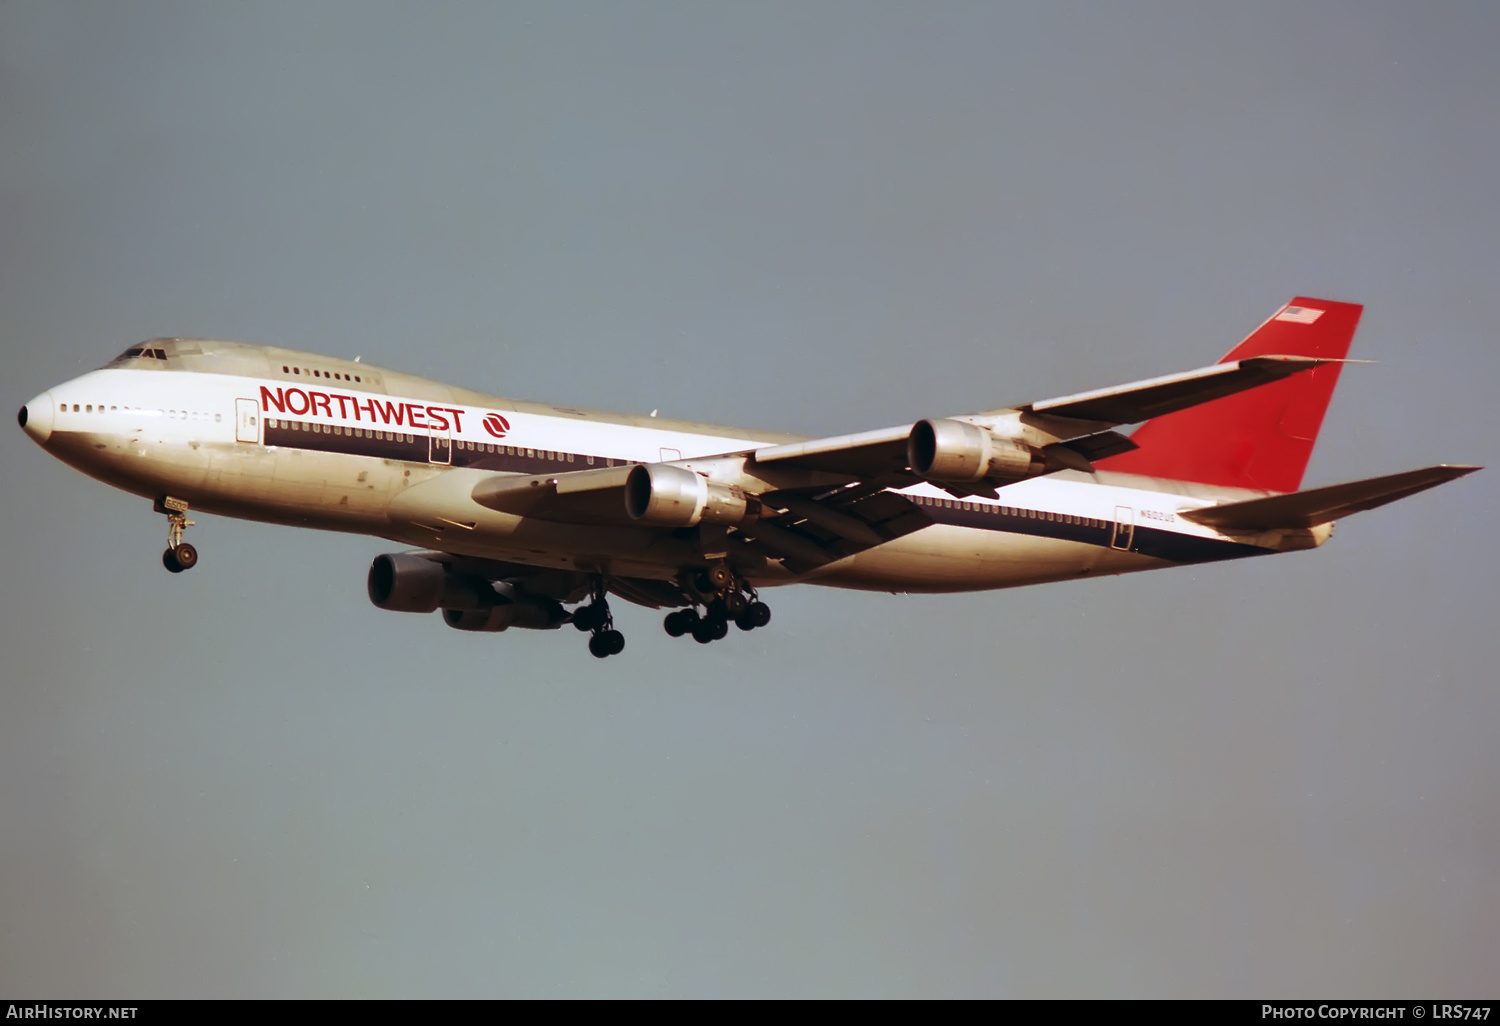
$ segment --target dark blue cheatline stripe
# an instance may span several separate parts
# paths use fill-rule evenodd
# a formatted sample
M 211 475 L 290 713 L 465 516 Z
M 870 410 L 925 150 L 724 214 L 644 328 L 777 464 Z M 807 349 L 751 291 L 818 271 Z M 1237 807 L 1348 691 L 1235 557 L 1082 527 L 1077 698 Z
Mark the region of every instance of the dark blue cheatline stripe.
M 453 441 L 451 445 L 451 463 L 429 463 L 430 441 L 428 434 L 352 427 L 316 422 L 296 421 L 272 417 L 265 420 L 264 445 L 362 456 L 430 465 L 462 467 L 526 474 L 554 473 L 625 464 L 629 462 L 595 455 L 532 449 L 512 445 Z
M 1115 532 L 1115 522 L 1008 506 L 969 502 L 967 510 L 963 500 L 936 499 L 924 496 L 907 496 L 923 514 L 935 523 L 985 530 L 1072 541 L 1109 548 Z M 1199 537 L 1156 528 L 1136 525 L 1128 551 L 1180 563 L 1206 562 L 1268 554 L 1273 550 L 1216 539 Z
M 294 421 L 278 418 L 266 418 L 264 426 L 264 445 L 375 457 L 384 459 L 428 463 L 428 439 L 426 435 L 339 427 L 327 423 Z
M 1199 563 L 1271 554 L 1276 550 L 1233 542 L 1184 534 L 1161 529 L 1137 526 L 1131 551 L 1179 563 Z

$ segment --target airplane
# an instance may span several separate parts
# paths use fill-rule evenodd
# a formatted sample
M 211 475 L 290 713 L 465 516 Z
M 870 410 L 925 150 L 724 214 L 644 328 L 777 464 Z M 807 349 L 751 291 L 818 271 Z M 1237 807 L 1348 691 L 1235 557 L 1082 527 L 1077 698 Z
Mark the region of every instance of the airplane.
M 573 627 L 589 634 L 589 652 L 602 659 L 625 649 L 608 597 L 663 610 L 665 632 L 705 644 L 770 624 L 761 589 L 799 583 L 900 593 L 967 592 L 1086 578 L 1315 548 L 1329 540 L 1336 520 L 1422 491 L 1482 468 L 1448 464 L 1304 491 L 1300 482 L 1364 307 L 1297 296 L 1214 366 L 1001 409 L 819 439 L 505 399 L 349 360 L 238 342 L 163 337 L 132 346 L 102 368 L 45 391 L 20 409 L 19 424 L 46 451 L 84 473 L 153 503 L 169 522 L 164 568 L 178 574 L 199 564 L 197 550 L 183 539 L 190 511 L 380 537 L 416 550 L 378 555 L 367 573 L 368 596 L 380 610 L 441 614 L 450 628 L 476 632 Z

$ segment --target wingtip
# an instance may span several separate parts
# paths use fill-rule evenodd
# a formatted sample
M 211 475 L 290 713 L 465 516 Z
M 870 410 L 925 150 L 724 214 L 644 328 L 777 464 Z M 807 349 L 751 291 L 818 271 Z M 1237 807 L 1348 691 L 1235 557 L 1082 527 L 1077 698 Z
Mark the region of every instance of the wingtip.
M 1445 464 L 1433 465 L 1428 471 L 1441 481 L 1445 482 L 1458 479 L 1483 469 L 1483 466 L 1467 464 Z

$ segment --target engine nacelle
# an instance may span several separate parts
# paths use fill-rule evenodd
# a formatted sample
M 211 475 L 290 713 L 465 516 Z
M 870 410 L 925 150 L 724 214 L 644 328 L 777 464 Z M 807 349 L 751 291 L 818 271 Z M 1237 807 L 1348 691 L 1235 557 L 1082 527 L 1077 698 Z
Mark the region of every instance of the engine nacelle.
M 367 581 L 368 594 L 373 604 L 382 609 L 405 612 L 429 613 L 440 607 L 476 609 L 494 601 L 488 582 L 451 574 L 440 563 L 408 553 L 380 555 L 372 562 Z
M 988 430 L 966 422 L 950 419 L 922 420 L 914 425 L 908 438 L 908 458 L 910 467 L 923 478 L 941 482 L 973 482 L 988 478 L 1019 480 L 1046 473 L 1047 461 L 1042 453 L 1019 441 L 999 436 Z
M 449 626 L 459 630 L 475 632 L 501 632 L 513 627 L 524 629 L 551 629 L 559 627 L 566 618 L 566 613 L 559 603 L 544 599 L 524 598 L 477 610 L 447 608 L 443 609 L 443 619 Z
M 663 464 L 636 465 L 628 476 L 624 491 L 626 513 L 633 520 L 656 526 L 687 527 L 701 523 L 738 524 L 758 517 L 761 503 L 737 489 L 711 483 L 705 478 L 687 469 Z

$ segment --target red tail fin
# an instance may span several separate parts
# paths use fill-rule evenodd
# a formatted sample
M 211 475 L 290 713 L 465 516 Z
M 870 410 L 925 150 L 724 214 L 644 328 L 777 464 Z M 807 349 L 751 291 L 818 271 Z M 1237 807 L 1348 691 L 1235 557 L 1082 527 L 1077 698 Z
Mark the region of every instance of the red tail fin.
M 1342 365 L 1333 362 L 1266 385 L 1147 421 L 1130 437 L 1140 448 L 1097 462 L 1101 469 L 1216 485 L 1280 492 L 1298 490 Z M 1262 355 L 1297 355 L 1344 359 L 1363 310 L 1361 305 L 1298 297 L 1279 311 L 1225 357 L 1224 362 Z

